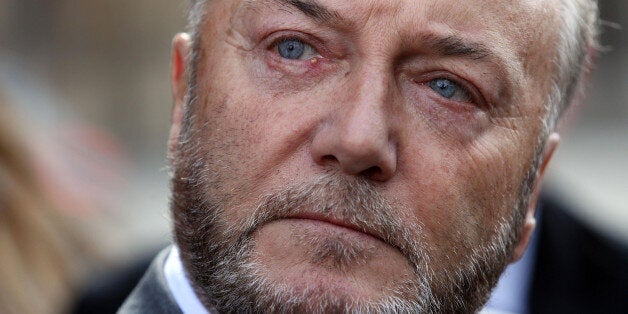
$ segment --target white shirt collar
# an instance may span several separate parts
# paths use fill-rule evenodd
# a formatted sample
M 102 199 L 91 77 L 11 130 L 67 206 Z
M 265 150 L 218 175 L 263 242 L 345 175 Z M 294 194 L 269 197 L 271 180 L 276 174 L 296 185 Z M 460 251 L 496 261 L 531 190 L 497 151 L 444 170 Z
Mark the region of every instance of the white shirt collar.
M 528 313 L 528 305 L 527 307 L 528 294 L 532 280 L 532 275 L 534 270 L 539 238 L 539 228 L 537 224 L 537 228 L 534 232 L 528 248 L 522 258 L 517 262 L 508 266 L 500 278 L 500 279 L 484 309 L 481 313 Z
M 193 289 L 184 271 L 182 263 L 180 259 L 179 251 L 177 247 L 173 246 L 165 263 L 164 268 L 164 272 L 167 284 L 169 289 L 172 293 L 179 307 L 184 314 L 209 314 L 208 310 L 204 307 L 193 290 Z

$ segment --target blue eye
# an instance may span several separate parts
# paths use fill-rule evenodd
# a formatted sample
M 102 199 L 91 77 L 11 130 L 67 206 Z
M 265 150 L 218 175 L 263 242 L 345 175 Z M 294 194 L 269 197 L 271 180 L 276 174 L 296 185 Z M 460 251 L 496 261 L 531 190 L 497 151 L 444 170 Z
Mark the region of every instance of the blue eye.
M 305 49 L 305 45 L 303 42 L 296 39 L 282 39 L 277 45 L 278 52 L 283 58 L 290 59 L 298 59 L 302 56 Z
M 440 78 L 432 80 L 427 84 L 430 88 L 445 98 L 460 101 L 471 101 L 471 97 L 467 91 L 456 83 L 448 79 Z
M 308 44 L 298 39 L 294 38 L 286 38 L 280 40 L 276 45 L 278 54 L 283 58 L 293 60 L 305 60 L 313 58 L 319 55 L 314 48 Z

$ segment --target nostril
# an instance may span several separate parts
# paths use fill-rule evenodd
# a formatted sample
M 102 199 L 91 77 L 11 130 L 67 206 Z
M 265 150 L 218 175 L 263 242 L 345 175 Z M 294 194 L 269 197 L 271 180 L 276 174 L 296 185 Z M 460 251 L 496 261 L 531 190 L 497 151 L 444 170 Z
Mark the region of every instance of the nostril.
M 380 167 L 376 166 L 373 166 L 361 172 L 360 174 L 365 177 L 372 180 L 377 180 L 377 178 L 381 176 L 382 172 L 382 170 Z
M 332 162 L 330 163 L 338 162 L 338 159 L 333 155 L 324 155 L 321 160 L 323 163 L 327 163 Z

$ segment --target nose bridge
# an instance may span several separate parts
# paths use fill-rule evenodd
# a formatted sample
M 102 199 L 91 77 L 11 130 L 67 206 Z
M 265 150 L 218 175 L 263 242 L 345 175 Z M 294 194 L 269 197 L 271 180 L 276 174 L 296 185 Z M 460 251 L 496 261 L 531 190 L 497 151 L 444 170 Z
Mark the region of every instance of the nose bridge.
M 384 145 L 388 137 L 388 124 L 386 114 L 388 103 L 389 90 L 387 76 L 382 68 L 374 65 L 363 65 L 355 74 L 351 79 L 347 92 L 346 101 L 342 105 L 345 110 L 341 110 L 341 115 L 338 116 L 340 126 L 344 131 L 340 134 L 346 143 L 356 145 L 355 149 L 373 150 L 380 145 Z
M 391 76 L 387 74 L 385 67 L 374 64 L 362 64 L 350 73 L 346 84 L 339 93 L 334 101 L 340 101 L 335 107 L 340 109 L 336 110 L 313 141 L 315 158 L 320 163 L 334 163 L 344 172 L 352 175 L 364 174 L 375 180 L 385 180 L 394 174 L 396 166 L 396 149 L 391 137 L 390 123 L 387 115 L 391 99 L 390 82 Z
M 360 66 L 353 81 L 357 93 L 355 95 L 357 96 L 355 100 L 357 103 L 383 106 L 385 101 L 388 96 L 390 87 L 390 82 L 389 82 L 391 75 L 389 75 L 387 67 L 383 64 L 373 62 L 369 64 L 364 64 Z

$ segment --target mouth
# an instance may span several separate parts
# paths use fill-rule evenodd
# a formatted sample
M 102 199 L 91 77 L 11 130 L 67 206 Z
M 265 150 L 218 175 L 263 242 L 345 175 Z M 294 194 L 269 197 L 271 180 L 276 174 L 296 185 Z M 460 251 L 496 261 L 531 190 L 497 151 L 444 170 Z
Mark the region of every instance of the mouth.
M 376 230 L 372 230 L 337 217 L 310 213 L 302 213 L 295 215 L 291 215 L 282 219 L 289 220 L 298 221 L 315 226 L 319 226 L 323 229 L 327 229 L 330 227 L 338 230 L 342 232 L 348 232 L 357 237 L 363 237 L 367 240 L 376 240 L 385 243 L 387 243 L 380 234 Z

